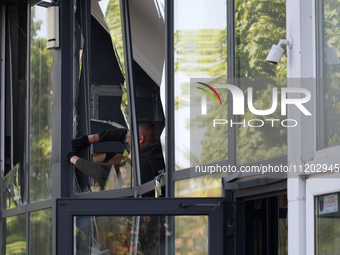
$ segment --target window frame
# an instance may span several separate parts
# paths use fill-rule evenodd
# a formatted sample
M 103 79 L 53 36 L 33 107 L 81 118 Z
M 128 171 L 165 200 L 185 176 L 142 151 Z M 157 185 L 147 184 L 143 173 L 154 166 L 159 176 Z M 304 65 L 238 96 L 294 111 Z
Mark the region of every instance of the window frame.
M 322 176 L 321 178 L 317 176 L 310 178 L 306 180 L 306 254 L 315 255 L 316 238 L 315 223 L 316 218 L 315 209 L 315 197 L 326 194 L 331 193 L 338 193 L 340 190 L 340 184 L 339 182 L 340 174 L 331 174 L 333 175 Z
M 208 237 L 209 239 L 209 246 L 208 250 L 209 254 L 223 254 L 224 250 L 224 240 L 223 236 L 224 224 L 224 200 L 221 198 L 192 198 L 186 199 L 172 198 L 145 198 L 141 199 L 137 198 L 125 199 L 98 199 L 94 200 L 82 199 L 57 199 L 57 223 L 58 225 L 57 254 L 72 254 L 73 242 L 73 216 L 155 216 L 162 215 L 166 216 L 187 215 L 207 215 L 209 223 Z M 173 247 L 171 240 L 167 240 L 168 249 L 167 247 L 168 254 L 172 254 L 169 247 Z M 211 232 L 218 233 L 214 237 Z

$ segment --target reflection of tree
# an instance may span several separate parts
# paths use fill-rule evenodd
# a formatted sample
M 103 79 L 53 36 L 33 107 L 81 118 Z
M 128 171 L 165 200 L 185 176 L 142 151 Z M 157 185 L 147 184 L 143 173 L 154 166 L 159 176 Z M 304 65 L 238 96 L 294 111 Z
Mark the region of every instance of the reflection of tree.
M 11 255 L 25 255 L 26 253 L 26 220 L 25 214 L 6 218 L 6 254 Z
M 281 116 L 281 110 L 280 100 L 278 100 L 277 110 L 274 113 L 267 116 L 259 116 L 255 115 L 249 111 L 246 112 L 243 119 L 246 123 L 250 120 L 255 119 L 261 120 L 265 123 L 261 128 L 245 127 L 238 127 L 237 134 L 237 161 L 239 164 L 246 163 L 273 158 L 287 154 L 287 128 L 281 126 L 281 122 L 285 116 Z M 271 84 L 265 83 L 265 79 L 262 84 L 256 83 L 253 90 L 254 106 L 257 109 L 269 109 L 272 104 L 272 92 L 273 86 L 277 87 L 286 86 L 286 84 L 280 84 L 279 80 L 275 83 L 268 81 Z M 258 121 L 257 123 L 253 123 L 250 125 L 258 125 Z M 271 123 L 270 119 L 276 119 Z M 280 98 L 280 94 L 278 91 L 278 98 Z M 286 78 L 281 81 L 286 81 Z
M 113 44 L 114 49 L 117 59 L 119 65 L 121 69 L 123 76 L 125 77 L 124 54 L 123 42 L 122 35 L 122 30 L 121 17 L 119 0 L 110 0 L 107 9 L 105 16 L 105 20 L 109 28 Z M 129 120 L 128 103 L 126 82 L 124 82 L 122 89 L 123 90 L 122 103 L 121 108 L 128 122 Z
M 175 72 L 185 72 L 186 75 L 196 78 L 205 77 L 208 75 L 215 78 L 224 78 L 224 83 L 227 75 L 226 44 L 226 29 L 202 29 L 200 30 L 178 30 L 175 34 L 175 51 L 176 55 Z M 225 146 L 227 139 L 223 139 L 222 143 L 217 143 L 220 138 L 216 134 L 220 133 L 225 137 L 227 133 L 223 134 L 223 130 L 216 133 L 216 130 L 208 130 L 205 135 L 206 139 L 202 141 L 203 151 L 202 157 L 206 157 L 217 160 L 221 159 L 221 154 L 225 156 L 228 146 Z M 176 109 L 188 107 L 190 101 L 189 96 L 193 96 L 192 90 L 196 87 L 190 87 L 189 83 L 180 83 L 181 95 L 175 99 L 175 105 Z M 189 124 L 192 132 L 195 127 L 204 127 L 211 126 L 211 121 L 205 118 L 198 119 L 191 119 Z M 216 150 L 216 144 L 219 144 L 219 149 L 217 151 L 221 150 L 222 154 L 212 152 Z M 226 96 L 222 99 L 226 102 Z M 191 155 L 191 160 L 195 155 Z M 205 159 L 200 159 L 200 161 L 205 161 Z M 209 146 L 213 144 L 215 146 Z
M 175 224 L 176 234 L 175 238 L 176 246 L 176 254 L 194 254 L 196 255 L 207 254 L 208 250 L 208 241 L 207 237 L 208 229 L 208 216 L 175 216 Z
M 277 44 L 279 40 L 286 37 L 285 25 L 285 0 L 272 1 L 264 0 L 236 0 L 235 5 L 236 58 L 236 77 L 249 79 L 262 78 L 275 78 L 286 77 L 286 59 L 284 55 L 278 65 L 273 65 L 265 61 L 272 44 Z M 200 30 L 180 30 L 175 33 L 175 50 L 177 59 L 175 66 L 175 72 L 184 72 L 192 77 L 212 77 L 211 85 L 217 80 L 221 83 L 226 83 L 227 73 L 227 40 L 233 40 L 227 37 L 227 29 L 202 29 Z M 237 156 L 240 163 L 261 160 L 286 154 L 286 130 L 281 128 L 272 128 L 269 124 L 268 128 L 238 128 L 237 137 Z M 191 122 L 190 127 L 205 127 L 206 131 L 201 143 L 203 152 L 199 163 L 208 163 L 226 159 L 228 151 L 227 126 L 212 128 L 212 122 L 214 118 L 232 118 L 226 115 L 227 107 L 209 107 L 207 116 L 201 116 Z M 277 84 L 272 80 L 254 90 L 254 105 L 256 109 L 263 110 L 270 108 L 272 101 L 272 86 L 278 87 L 287 85 Z M 181 97 L 176 98 L 176 107 L 186 106 L 186 99 L 184 95 L 189 95 L 187 87 L 181 84 Z M 244 119 L 259 119 L 259 117 L 246 112 Z M 278 112 L 267 117 L 278 119 L 283 119 Z M 226 104 L 227 96 L 226 92 L 221 92 L 222 101 Z
M 122 33 L 121 18 L 119 0 L 110 0 L 107 9 L 105 16 L 105 20 L 109 28 L 112 39 L 114 45 L 115 53 L 123 74 L 125 77 L 124 58 L 124 53 L 123 44 Z
M 274 65 L 265 61 L 266 56 L 270 49 L 272 44 L 277 44 L 280 39 L 286 38 L 285 9 L 286 2 L 283 0 L 272 1 L 264 0 L 238 0 L 235 5 L 236 7 L 236 40 L 237 44 L 236 48 L 237 78 L 246 78 L 251 80 L 259 78 L 286 78 L 286 56 L 284 55 L 278 64 Z M 237 132 L 237 155 L 238 163 L 246 163 L 275 157 L 286 154 L 286 146 L 287 142 L 286 129 L 277 124 L 274 128 L 267 124 L 260 128 L 242 127 L 238 127 Z M 279 84 L 269 80 L 261 84 L 247 84 L 254 87 L 253 100 L 255 109 L 269 109 L 272 104 L 272 88 L 277 87 L 286 86 L 286 84 Z M 243 118 L 246 122 L 250 119 L 259 119 L 264 120 L 264 116 L 257 116 L 247 111 Z M 266 119 L 283 119 L 277 111 Z M 247 86 L 242 90 L 246 92 Z M 278 104 L 277 109 L 280 109 Z
M 340 73 L 340 65 L 333 65 L 328 63 L 326 57 L 323 59 L 324 73 L 322 77 L 332 79 L 330 80 L 323 80 L 319 86 L 323 86 L 325 90 L 324 91 L 325 108 L 323 114 L 326 116 L 320 116 L 320 121 L 322 121 L 325 126 L 325 133 L 319 135 L 325 136 L 326 141 L 325 142 L 327 146 L 335 146 L 340 144 L 340 105 L 339 101 L 340 93 L 339 83 Z M 340 56 L 340 18 L 338 14 L 340 9 L 340 1 L 324 1 L 324 15 L 323 19 L 324 23 L 323 33 L 324 41 L 324 52 L 327 52 L 327 47 L 331 47 L 335 49 L 338 56 Z
M 50 174 L 51 164 L 51 151 L 52 147 L 51 128 L 52 94 L 52 84 L 51 80 L 52 76 L 52 66 L 53 60 L 52 51 L 48 51 L 46 48 L 46 38 L 39 38 L 36 32 L 40 30 L 42 21 L 34 19 L 35 15 L 35 8 L 32 8 L 31 42 L 30 75 L 30 154 L 31 176 L 33 177 L 31 180 L 31 192 L 34 200 L 39 199 L 44 199 L 50 195 L 51 191 L 51 178 Z
M 235 14 L 236 48 L 237 78 L 253 78 L 286 77 L 286 58 L 284 54 L 277 66 L 265 61 L 265 59 L 270 49 L 272 44 L 277 44 L 280 39 L 286 38 L 286 20 L 285 15 L 286 11 L 285 6 L 287 1 L 281 0 L 236 0 L 235 5 Z
M 52 210 L 47 208 L 46 210 L 42 210 L 30 213 L 30 254 L 45 254 L 47 255 L 52 254 Z
M 146 254 L 158 254 L 159 252 L 164 250 L 165 236 L 165 216 L 115 216 L 109 217 L 103 216 L 101 217 L 81 217 L 77 218 L 76 235 L 76 241 L 75 245 L 77 249 L 76 255 L 83 255 L 88 254 L 89 245 L 90 246 L 101 251 L 110 250 L 111 254 L 121 255 L 134 253 L 137 247 L 137 254 L 141 255 Z
M 337 254 L 340 248 L 340 222 L 338 216 L 330 216 L 324 215 L 326 216 L 318 216 L 317 219 L 317 227 L 316 225 L 317 231 L 317 244 L 318 254 Z

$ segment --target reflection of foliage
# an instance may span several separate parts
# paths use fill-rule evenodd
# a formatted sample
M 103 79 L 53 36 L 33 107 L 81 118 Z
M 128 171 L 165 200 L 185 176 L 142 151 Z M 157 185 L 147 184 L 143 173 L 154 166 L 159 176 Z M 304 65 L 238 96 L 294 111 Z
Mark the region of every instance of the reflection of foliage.
M 278 100 L 277 110 L 272 114 L 268 116 L 259 116 L 255 115 L 249 111 L 246 112 L 242 120 L 245 120 L 246 124 L 249 120 L 256 119 L 262 120 L 265 124 L 261 128 L 243 127 L 238 127 L 237 158 L 239 164 L 252 162 L 281 156 L 286 154 L 287 150 L 287 128 L 282 127 L 280 122 L 284 119 L 281 115 L 281 110 L 280 100 Z M 253 91 L 254 103 L 255 109 L 269 109 L 272 104 L 272 91 L 273 85 L 263 83 L 263 85 L 256 86 L 256 90 Z M 280 87 L 279 81 L 278 83 L 274 84 L 275 87 Z M 271 122 L 270 119 L 274 119 L 278 121 Z M 278 98 L 280 98 L 280 94 L 278 90 Z M 281 86 L 285 86 L 285 84 L 281 84 Z
M 26 254 L 26 219 L 25 214 L 6 218 L 6 254 L 11 255 L 22 255 Z
M 180 30 L 175 33 L 175 52 L 177 55 L 177 60 L 175 64 L 175 72 L 184 71 L 190 76 L 199 75 L 207 72 L 213 77 L 226 77 L 227 73 L 226 62 L 226 29 L 202 29 L 200 30 Z
M 52 209 L 45 209 L 47 210 L 42 210 L 30 213 L 30 254 L 52 254 Z
M 285 23 L 285 0 L 270 1 L 266 0 L 236 0 L 235 5 L 236 59 L 236 78 L 254 79 L 259 78 L 275 78 L 286 77 L 286 58 L 285 55 L 277 66 L 265 61 L 272 44 L 277 44 L 280 38 L 286 38 Z M 212 77 L 211 85 L 221 78 L 225 80 L 227 76 L 226 49 L 227 40 L 226 35 L 226 29 L 203 29 L 199 30 L 189 30 L 177 31 L 175 35 L 175 50 L 177 55 L 175 72 L 184 72 L 192 77 Z M 276 128 L 269 127 L 257 128 L 237 128 L 237 156 L 240 163 L 261 160 L 286 154 L 286 130 L 276 123 Z M 201 143 L 203 152 L 199 163 L 208 163 L 228 158 L 228 137 L 227 125 L 212 128 L 213 119 L 218 118 L 231 120 L 231 116 L 227 116 L 227 107 L 214 106 L 209 108 L 206 116 L 201 116 L 191 121 L 191 128 L 196 127 L 205 128 L 204 138 Z M 278 87 L 283 86 L 271 81 L 273 85 L 265 84 L 254 90 L 254 105 L 256 109 L 262 110 L 270 108 L 272 101 L 272 86 Z M 186 96 L 176 98 L 176 107 L 185 106 Z M 260 117 L 246 112 L 243 118 L 247 120 Z M 223 103 L 227 102 L 227 93 L 220 91 Z M 283 119 L 279 113 L 275 113 L 267 118 Z M 187 95 L 185 86 L 181 83 L 181 95 Z
M 326 142 L 328 146 L 335 146 L 340 144 L 340 105 L 339 101 L 340 93 L 339 83 L 339 79 L 326 80 L 325 78 L 322 85 L 326 88 L 324 97 L 325 103 L 325 120 L 322 122 L 325 126 L 326 134 Z
M 192 178 L 179 181 L 176 181 L 175 186 L 175 196 L 178 197 L 220 197 L 221 195 L 221 182 L 220 178 L 223 177 L 222 174 L 211 174 L 213 175 L 208 175 L 200 177 Z
M 203 152 L 200 163 L 206 163 L 219 161 L 228 158 L 228 125 L 217 125 L 214 127 L 212 126 L 214 119 L 227 119 L 227 113 L 228 109 L 227 104 L 227 89 L 219 89 L 218 92 L 224 105 L 222 108 L 219 104 L 210 108 L 207 115 L 203 116 L 199 116 L 194 124 L 204 127 L 208 127 L 204 135 L 206 137 L 201 143 L 203 147 Z
M 226 50 L 226 29 L 202 29 L 200 30 L 177 30 L 174 36 L 174 41 L 176 57 L 175 68 L 175 72 L 184 72 L 192 77 L 202 77 L 208 73 L 212 77 L 227 77 L 227 66 L 226 59 L 227 55 Z M 175 99 L 175 110 L 185 106 L 188 106 L 190 91 L 189 83 L 181 83 L 181 96 Z
M 109 28 L 111 36 L 113 43 L 114 50 L 117 58 L 118 63 L 121 69 L 123 76 L 125 77 L 124 54 L 123 42 L 122 35 L 122 30 L 121 17 L 119 0 L 110 0 L 107 9 L 105 16 L 105 20 Z M 123 92 L 121 108 L 126 118 L 129 124 L 129 114 L 128 105 L 127 90 L 126 83 L 125 81 L 122 88 Z
M 135 248 L 137 247 L 137 254 L 141 255 L 146 254 L 155 254 L 164 246 L 165 240 L 165 216 L 118 216 L 103 216 L 101 217 L 80 217 L 77 219 L 76 234 L 76 239 L 77 255 L 83 255 L 88 254 L 88 247 L 90 246 L 101 251 L 110 250 L 111 254 L 121 255 L 134 253 Z
M 207 254 L 208 250 L 208 239 L 206 238 L 208 233 L 208 216 L 175 216 L 175 224 L 176 234 L 175 238 L 176 246 L 176 254 L 193 254 L 198 255 L 203 254 Z
M 282 0 L 237 0 L 235 4 L 235 15 L 236 23 L 235 27 L 236 33 L 236 41 L 237 77 L 242 78 L 286 77 L 286 59 L 285 54 L 277 66 L 271 64 L 265 61 L 266 56 L 270 49 L 272 44 L 277 44 L 279 39 L 286 38 L 285 9 L 286 1 Z
M 49 175 L 51 168 L 51 158 L 52 142 L 51 131 L 52 125 L 51 121 L 52 103 L 52 74 L 53 52 L 46 49 L 46 38 L 41 38 L 37 37 L 37 32 L 41 29 L 42 20 L 35 21 L 34 14 L 38 9 L 32 7 L 32 29 L 30 69 L 30 147 L 31 151 L 30 155 L 32 183 L 31 188 L 31 192 L 33 196 L 33 200 L 40 199 L 44 199 L 50 195 L 51 191 L 51 178 Z M 39 11 L 47 11 L 44 9 L 39 9 Z
M 284 54 L 280 62 L 276 65 L 266 62 L 265 59 L 270 49 L 272 44 L 277 44 L 279 39 L 286 38 L 285 9 L 286 1 L 282 0 L 237 0 L 235 4 L 236 8 L 236 38 L 237 44 L 236 48 L 237 74 L 237 78 L 246 78 L 250 79 L 263 78 L 286 78 L 286 56 Z M 243 127 L 239 127 L 237 133 L 237 158 L 239 164 L 262 160 L 279 156 L 286 154 L 287 144 L 286 128 L 282 128 L 281 125 L 276 123 L 274 127 L 267 123 L 263 127 L 259 128 Z M 257 91 L 254 91 L 254 107 L 257 109 L 269 109 L 272 103 L 272 88 L 277 87 L 286 86 L 286 84 L 276 84 L 272 81 L 272 85 L 264 84 L 260 86 L 252 84 L 249 86 L 256 87 Z M 262 116 L 256 116 L 248 111 L 243 117 L 246 122 L 250 119 L 283 119 L 278 111 L 265 118 Z M 276 107 L 279 111 L 280 106 Z M 245 93 L 247 88 L 244 88 Z
M 114 46 L 115 53 L 119 64 L 123 74 L 125 77 L 124 58 L 124 53 L 123 44 L 122 33 L 121 18 L 119 0 L 110 0 L 107 9 L 105 16 L 105 20 L 109 28 L 112 39 Z
M 328 63 L 326 57 L 323 60 L 323 68 L 324 72 L 323 77 L 332 79 L 330 80 L 324 80 L 318 85 L 324 87 L 324 93 L 325 107 L 324 111 L 318 120 L 324 125 L 325 133 L 319 134 L 326 140 L 324 145 L 329 146 L 335 146 L 340 144 L 340 106 L 339 102 L 340 92 L 339 86 L 340 70 L 340 65 L 333 65 Z M 340 56 L 340 16 L 338 15 L 340 8 L 340 1 L 324 1 L 324 15 L 323 19 L 324 25 L 323 29 L 324 29 L 322 36 L 324 37 L 324 52 L 326 52 L 327 48 L 331 47 L 335 49 L 338 56 Z
M 339 224 L 340 222 L 338 216 L 318 216 L 316 222 L 317 233 L 316 239 L 317 237 L 317 245 L 316 245 L 318 252 L 318 254 L 337 254 L 340 248 L 340 229 Z

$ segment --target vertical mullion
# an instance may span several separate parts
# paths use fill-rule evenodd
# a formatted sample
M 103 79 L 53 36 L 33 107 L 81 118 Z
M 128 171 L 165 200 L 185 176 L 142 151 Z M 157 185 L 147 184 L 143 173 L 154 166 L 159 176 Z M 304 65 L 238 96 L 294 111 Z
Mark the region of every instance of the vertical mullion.
M 235 85 L 236 77 L 236 58 L 235 27 L 235 0 L 231 1 L 227 1 L 227 60 L 227 68 L 228 68 L 227 72 L 228 76 L 227 79 L 229 84 Z M 231 165 L 237 165 L 236 158 L 236 127 L 228 125 L 228 158 Z M 233 115 L 233 98 L 231 93 L 228 93 L 227 101 L 228 107 L 228 119 L 235 121 L 235 117 Z
M 175 118 L 174 115 L 174 49 L 174 0 L 169 0 L 165 2 L 165 40 L 166 44 L 165 46 L 166 50 L 165 65 L 165 101 L 166 123 L 165 127 L 166 133 L 166 148 L 165 146 L 166 162 L 165 166 L 166 168 L 166 197 L 174 197 L 174 193 L 173 172 L 175 168 L 174 143 L 175 136 L 174 125 Z
M 324 97 L 325 91 L 324 70 L 325 69 L 324 64 L 324 38 L 324 1 L 316 1 L 316 61 L 316 77 L 317 87 L 316 85 L 317 90 L 316 99 L 315 98 L 317 109 L 316 121 L 317 133 L 316 131 L 317 136 L 316 149 L 321 149 L 327 147 L 326 134 L 326 130 L 325 125 L 326 121 L 325 118 L 326 114 L 324 114 L 325 109 Z
M 166 192 L 165 196 L 168 198 L 174 197 L 174 190 L 173 173 L 175 169 L 175 158 L 174 154 L 175 142 L 175 133 L 174 129 L 175 125 L 174 108 L 175 110 L 174 101 L 174 54 L 174 0 L 165 1 L 165 47 L 166 51 L 165 56 L 165 115 L 166 113 L 165 132 L 166 135 L 165 140 L 165 150 L 166 160 L 165 164 L 166 174 Z M 171 235 L 166 237 L 166 254 L 171 255 L 175 254 L 174 237 Z M 167 216 L 166 220 L 171 232 L 175 233 L 175 218 L 172 216 Z
M 85 40 L 84 49 L 84 84 L 85 110 L 85 126 L 86 134 L 90 134 L 90 97 L 91 75 L 91 53 L 90 55 L 91 49 L 91 4 L 89 0 L 85 0 L 80 2 L 81 13 L 80 18 L 81 16 L 81 24 L 82 32 L 84 36 Z
M 124 48 L 126 81 L 127 86 L 129 111 L 131 127 L 131 135 L 133 151 L 132 156 L 132 165 L 135 170 L 136 175 L 136 180 L 135 185 L 141 185 L 140 155 L 139 148 L 139 135 L 138 128 L 136 111 L 135 98 L 133 67 L 133 61 L 132 42 L 130 24 L 129 9 L 128 0 L 120 0 L 122 20 L 122 24 L 123 38 Z M 137 194 L 137 189 L 135 189 L 135 197 Z
M 31 203 L 30 202 L 30 163 L 29 165 L 30 159 L 30 93 L 30 82 L 31 72 L 30 68 L 31 64 L 30 62 L 31 58 L 31 2 L 27 1 L 27 44 L 27 70 L 26 93 L 26 131 L 26 140 L 25 138 L 26 144 L 25 148 L 27 153 L 25 153 L 26 159 L 24 162 L 23 171 L 27 172 L 25 180 L 27 189 L 27 204 Z M 28 206 L 25 213 L 26 221 L 26 254 L 29 254 L 29 245 L 30 241 L 29 228 L 29 221 L 30 223 L 29 217 Z
M 6 20 L 6 6 L 2 4 L 1 9 L 1 70 L 0 79 L 1 77 L 0 89 L 1 87 L 0 94 L 1 98 L 0 99 L 1 104 L 0 111 L 0 152 L 0 178 L 3 178 L 5 173 L 5 59 L 6 61 L 5 54 L 6 50 L 5 45 L 6 32 L 5 28 Z M 0 238 L 1 246 L 0 253 L 5 255 L 6 249 L 6 218 L 0 219 Z M 5 207 L 6 201 L 3 196 L 4 192 L 0 191 L 0 211 Z
M 1 85 L 0 83 L 1 89 L 0 94 L 1 98 L 0 99 L 1 104 L 0 111 L 1 109 L 0 116 L 0 122 L 1 126 L 0 131 L 0 147 L 1 145 L 0 152 L 0 164 L 1 171 L 0 175 L 1 179 L 4 176 L 5 172 L 5 63 L 6 59 L 5 55 L 6 51 L 5 43 L 6 35 L 6 6 L 2 4 L 1 11 L 1 77 Z
M 52 165 L 52 238 L 52 254 L 56 255 L 58 248 L 58 234 L 63 231 L 57 227 L 57 199 L 61 197 L 70 197 L 73 192 L 73 168 L 61 158 L 70 150 L 70 141 L 73 135 L 73 86 L 69 86 L 73 83 L 73 62 L 74 22 L 73 1 L 61 1 L 59 6 L 60 42 L 61 48 L 54 50 L 53 62 L 53 74 L 57 74 L 53 76 L 53 100 L 54 108 L 52 113 L 55 124 L 54 127 L 60 127 L 52 129 L 52 158 L 54 158 Z M 65 228 L 68 226 L 62 226 Z
M 60 190 L 58 197 L 69 197 L 72 193 L 72 184 L 73 180 L 72 175 L 72 167 L 64 160 L 60 160 L 70 151 L 70 144 L 73 134 L 73 90 L 71 84 L 73 84 L 73 30 L 74 26 L 73 9 L 73 1 L 60 1 L 60 42 L 61 48 L 59 53 L 60 55 L 60 66 L 61 70 L 60 81 L 60 88 L 52 94 L 54 95 L 53 101 L 55 106 L 54 111 L 60 108 L 60 114 L 53 118 L 56 124 L 55 126 L 60 125 L 60 130 L 56 129 L 52 131 L 55 136 L 52 145 L 55 150 L 59 150 L 60 155 L 54 155 L 56 160 L 59 156 L 60 164 L 59 166 L 60 170 L 60 174 L 57 181 L 53 181 L 52 187 L 58 185 Z M 60 148 L 56 148 L 57 144 L 57 141 L 60 142 Z M 61 138 L 59 134 L 63 134 Z M 57 188 L 55 192 L 59 192 Z M 53 173 L 58 171 L 52 171 Z

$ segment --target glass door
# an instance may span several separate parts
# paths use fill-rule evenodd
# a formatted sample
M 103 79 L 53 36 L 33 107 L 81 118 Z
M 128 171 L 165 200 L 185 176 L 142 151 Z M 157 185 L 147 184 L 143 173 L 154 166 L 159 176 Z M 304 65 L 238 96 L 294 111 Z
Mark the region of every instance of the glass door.
M 239 251 L 243 250 L 241 254 L 257 255 L 264 254 L 287 254 L 287 215 L 287 195 L 285 194 L 277 195 L 273 196 L 269 194 L 265 197 L 248 199 L 250 198 L 243 199 L 237 203 L 240 209 L 240 213 L 237 217 L 240 226 L 237 230 L 240 238 L 237 240 Z
M 226 202 L 228 206 L 226 208 L 226 227 L 227 225 L 226 239 L 229 249 L 226 249 L 226 254 L 231 255 L 239 254 L 254 255 L 274 255 L 272 254 L 283 255 L 288 254 L 288 224 L 287 183 L 285 178 L 271 178 L 267 176 L 266 178 L 225 178 L 224 183 Z
M 340 187 L 338 177 L 340 176 L 335 174 L 332 176 L 328 176 L 324 178 L 317 178 L 313 177 L 306 180 L 306 239 L 307 249 L 306 254 L 320 254 L 325 255 L 338 254 L 340 247 L 339 243 L 340 219 L 339 205 Z
M 108 254 L 184 254 L 223 254 L 223 199 L 217 198 L 215 199 L 117 199 L 113 200 L 105 199 L 64 199 L 58 201 L 58 245 L 57 254 L 91 255 Z

